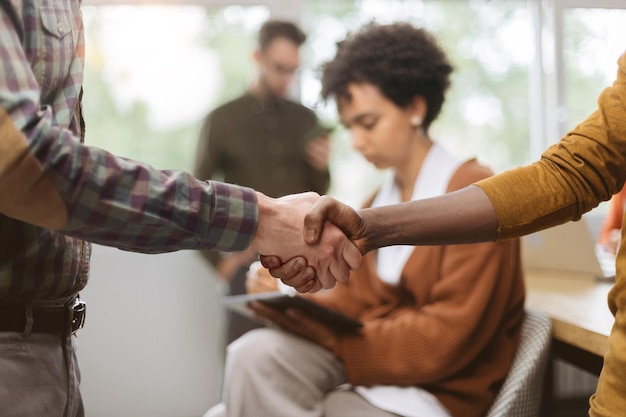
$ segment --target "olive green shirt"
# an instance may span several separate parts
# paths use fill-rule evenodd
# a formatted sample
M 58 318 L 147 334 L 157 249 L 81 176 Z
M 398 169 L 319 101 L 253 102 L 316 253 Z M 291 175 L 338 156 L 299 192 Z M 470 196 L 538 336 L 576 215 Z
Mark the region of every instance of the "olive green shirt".
M 194 175 L 201 179 L 220 179 L 227 182 L 252 188 L 272 197 L 276 197 L 308 191 L 313 191 L 323 194 L 328 190 L 330 179 L 328 170 L 319 171 L 311 166 L 306 159 L 306 148 L 309 142 L 325 132 L 313 111 L 302 105 L 288 100 L 260 100 L 248 92 L 242 96 L 217 108 L 208 115 L 199 138 Z

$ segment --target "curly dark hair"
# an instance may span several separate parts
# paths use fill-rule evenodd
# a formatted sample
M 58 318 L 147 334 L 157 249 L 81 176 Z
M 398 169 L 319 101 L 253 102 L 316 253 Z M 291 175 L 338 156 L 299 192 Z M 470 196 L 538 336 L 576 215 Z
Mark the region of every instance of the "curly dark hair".
M 407 23 L 397 23 L 386 25 L 370 23 L 337 44 L 337 52 L 334 58 L 322 66 L 322 98 L 327 99 L 331 96 L 351 99 L 348 89 L 350 83 L 369 83 L 378 87 L 383 95 L 400 107 L 407 107 L 415 96 L 419 95 L 425 98 L 428 109 L 422 125 L 426 131 L 434 119 L 439 115 L 444 99 L 444 94 L 450 84 L 450 75 L 453 69 L 446 56 L 433 35 L 421 28 L 417 28 Z

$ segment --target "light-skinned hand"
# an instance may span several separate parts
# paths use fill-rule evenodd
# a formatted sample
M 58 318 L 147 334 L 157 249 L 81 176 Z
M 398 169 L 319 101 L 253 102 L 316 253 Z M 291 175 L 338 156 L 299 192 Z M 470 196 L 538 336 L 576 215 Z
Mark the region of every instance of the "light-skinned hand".
M 366 241 L 360 237 L 364 227 L 362 220 L 358 213 L 351 207 L 327 196 L 323 196 L 316 200 L 304 219 L 305 241 L 309 244 L 316 244 L 322 235 L 326 233 L 326 228 L 337 225 L 345 234 L 349 238 L 354 242 L 362 255 L 366 250 Z M 292 258 L 285 262 L 275 256 L 260 256 L 262 265 L 267 268 L 272 276 L 281 279 L 284 284 L 294 287 L 299 293 L 314 292 L 318 290 L 311 270 L 306 267 L 306 260 L 301 257 Z
M 259 208 L 259 218 L 258 227 L 251 246 L 254 250 L 263 255 L 275 255 L 277 261 L 281 264 L 297 256 L 301 258 L 295 260 L 293 265 L 299 265 L 301 271 L 305 270 L 307 265 L 313 268 L 314 274 L 314 281 L 308 284 L 309 291 L 314 291 L 323 288 L 333 288 L 337 282 L 342 282 L 348 279 L 350 270 L 354 270 L 360 267 L 362 260 L 361 252 L 346 236 L 340 229 L 328 222 L 324 225 L 324 231 L 320 232 L 316 241 L 307 243 L 303 240 L 304 232 L 305 216 L 320 197 L 315 193 L 309 192 L 275 199 L 268 197 L 261 193 L 257 193 Z M 298 287 L 303 287 L 300 281 Z

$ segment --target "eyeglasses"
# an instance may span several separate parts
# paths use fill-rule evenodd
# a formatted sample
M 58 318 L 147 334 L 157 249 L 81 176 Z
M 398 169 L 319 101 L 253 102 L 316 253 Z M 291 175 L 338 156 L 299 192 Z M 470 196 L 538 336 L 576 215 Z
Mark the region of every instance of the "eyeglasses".
M 272 62 L 268 60 L 268 66 L 271 70 L 273 72 L 279 75 L 284 76 L 292 76 L 298 72 L 300 68 L 296 67 L 292 67 L 281 64 L 280 63 Z

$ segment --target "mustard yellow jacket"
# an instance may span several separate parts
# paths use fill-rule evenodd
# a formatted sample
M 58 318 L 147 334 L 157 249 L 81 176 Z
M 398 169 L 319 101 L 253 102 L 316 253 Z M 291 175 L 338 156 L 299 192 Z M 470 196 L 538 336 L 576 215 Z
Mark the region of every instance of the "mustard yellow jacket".
M 626 179 L 626 53 L 618 61 L 619 68 L 615 82 L 602 92 L 598 100 L 598 109 L 584 121 L 564 136 L 559 142 L 545 151 L 539 161 L 531 165 L 515 169 L 477 183 L 486 193 L 494 206 L 499 222 L 499 239 L 519 236 L 571 220 L 575 220 L 621 189 Z M 604 366 L 600 376 L 596 392 L 590 399 L 590 415 L 594 417 L 625 416 L 626 412 L 626 247 L 623 227 L 621 248 L 617 256 L 616 283 L 609 295 L 608 305 L 615 318 L 615 323 L 609 338 L 609 348 L 604 360 Z

